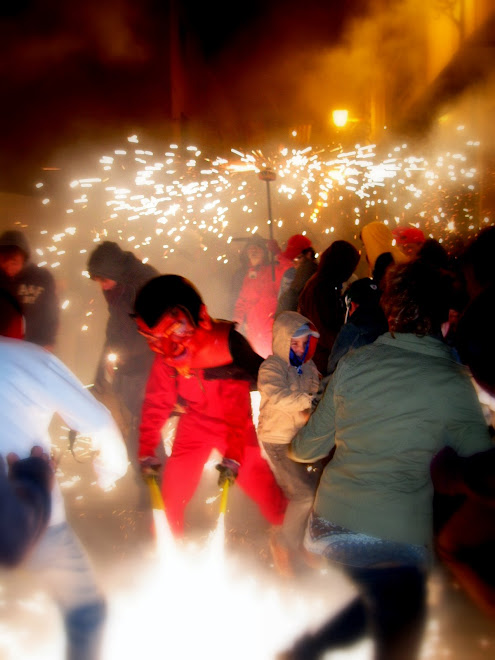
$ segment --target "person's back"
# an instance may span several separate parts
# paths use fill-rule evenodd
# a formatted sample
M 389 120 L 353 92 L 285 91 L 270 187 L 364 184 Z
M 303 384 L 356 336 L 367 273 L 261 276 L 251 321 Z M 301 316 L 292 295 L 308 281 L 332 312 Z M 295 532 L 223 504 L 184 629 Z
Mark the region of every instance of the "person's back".
M 334 437 L 335 455 L 323 474 L 315 507 L 322 510 L 326 519 L 375 536 L 413 544 L 431 544 L 431 510 L 432 488 L 429 476 L 429 464 L 434 455 L 447 443 L 464 455 L 489 447 L 489 435 L 477 397 L 467 372 L 441 338 L 440 327 L 448 311 L 452 281 L 449 275 L 418 260 L 389 271 L 381 303 L 391 329 L 371 344 L 349 353 L 340 362 L 316 411 L 328 409 L 332 411 L 331 424 L 326 420 L 325 438 Z M 303 430 L 303 435 L 310 432 L 310 425 L 322 423 L 315 415 Z
M 337 564 L 351 577 L 359 591 L 357 598 L 326 625 L 320 635 L 301 640 L 300 649 L 318 642 L 319 649 L 342 645 L 344 634 L 346 642 L 355 641 L 372 630 L 378 658 L 418 658 L 425 617 L 426 597 L 426 579 L 433 545 L 431 459 L 447 445 L 463 456 L 490 449 L 491 441 L 481 408 L 467 372 L 457 361 L 441 337 L 441 326 L 447 317 L 452 283 L 449 274 L 416 260 L 388 271 L 381 303 L 389 325 L 389 332 L 379 337 L 374 343 L 349 353 L 341 360 L 312 416 L 291 442 L 291 457 L 306 464 L 324 458 L 335 447 L 335 455 L 323 470 L 305 540 L 305 548 Z
M 314 361 L 320 373 L 326 375 L 329 355 L 336 337 L 344 321 L 344 309 L 341 295 L 343 284 L 349 279 L 356 268 L 359 261 L 359 253 L 356 248 L 346 241 L 339 240 L 334 242 L 322 253 L 317 272 L 308 280 L 299 297 L 298 311 L 312 321 L 321 335 L 314 356 Z
M 283 275 L 278 295 L 276 315 L 284 311 L 297 311 L 299 296 L 307 282 L 317 271 L 318 265 L 315 259 L 315 250 L 311 247 L 305 249 L 294 259 L 295 265 L 293 268 L 289 268 Z
M 335 457 L 320 483 L 318 509 L 325 511 L 326 518 L 351 528 L 358 526 L 362 532 L 407 543 L 421 544 L 430 542 L 432 514 L 431 509 L 432 486 L 428 476 L 430 460 L 444 445 L 450 429 L 463 428 L 463 437 L 452 435 L 449 440 L 460 453 L 471 453 L 489 447 L 489 440 L 485 422 L 474 390 L 467 374 L 441 339 L 405 333 L 386 333 L 369 345 L 347 354 L 340 362 L 324 397 L 332 396 L 335 403 Z M 348 474 L 355 474 L 355 482 L 349 480 Z
M 379 303 L 380 297 L 380 290 L 371 278 L 363 278 L 352 283 L 345 292 L 344 297 L 347 310 L 345 323 L 340 330 L 333 345 L 328 362 L 327 374 L 331 375 L 335 370 L 340 359 L 349 351 L 374 342 L 376 338 L 388 330 L 387 321 Z

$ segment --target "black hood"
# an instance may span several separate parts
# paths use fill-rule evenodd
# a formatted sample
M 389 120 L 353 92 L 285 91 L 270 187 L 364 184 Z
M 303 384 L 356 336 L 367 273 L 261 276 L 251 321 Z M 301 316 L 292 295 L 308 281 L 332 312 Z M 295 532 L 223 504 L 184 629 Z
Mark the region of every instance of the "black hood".
M 346 241 L 342 240 L 335 241 L 321 254 L 319 267 L 316 276 L 317 280 L 331 285 L 340 284 L 348 280 L 356 268 L 360 259 L 360 255 L 357 249 L 352 245 Z
M 0 237 L 0 248 L 5 247 L 16 247 L 24 253 L 26 260 L 30 259 L 30 247 L 26 237 L 23 232 L 15 230 L 10 230 L 3 232 Z
M 91 254 L 88 260 L 87 265 L 88 271 L 91 278 L 100 277 L 106 279 L 110 279 L 117 282 L 121 282 L 129 263 L 129 257 L 133 257 L 132 253 L 123 251 L 116 242 L 105 241 L 98 246 Z
M 170 274 L 159 276 L 150 280 L 138 293 L 135 303 L 135 314 L 143 320 L 149 328 L 153 328 L 166 312 L 176 307 L 180 307 L 188 311 L 195 325 L 199 324 L 199 312 L 203 302 L 200 294 L 191 282 L 182 276 Z

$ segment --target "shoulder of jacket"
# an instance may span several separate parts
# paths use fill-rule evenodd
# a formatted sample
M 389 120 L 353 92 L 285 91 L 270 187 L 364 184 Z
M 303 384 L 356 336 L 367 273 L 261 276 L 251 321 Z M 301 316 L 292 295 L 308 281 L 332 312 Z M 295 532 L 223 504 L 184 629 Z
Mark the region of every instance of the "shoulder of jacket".
M 260 372 L 263 371 L 275 370 L 282 371 L 289 368 L 289 364 L 285 362 L 278 356 L 274 355 L 270 355 L 264 360 L 260 366 Z
M 43 266 L 39 266 L 31 262 L 29 262 L 22 270 L 19 275 L 21 279 L 26 276 L 36 276 L 37 278 L 54 279 L 52 274 L 49 269 Z

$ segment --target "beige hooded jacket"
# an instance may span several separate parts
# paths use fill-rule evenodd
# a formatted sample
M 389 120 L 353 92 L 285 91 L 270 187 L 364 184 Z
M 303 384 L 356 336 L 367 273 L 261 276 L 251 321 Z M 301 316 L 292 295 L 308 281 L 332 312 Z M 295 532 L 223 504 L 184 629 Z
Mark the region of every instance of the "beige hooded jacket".
M 290 311 L 279 314 L 274 321 L 273 330 L 273 353 L 261 365 L 258 377 L 258 388 L 261 395 L 258 434 L 260 441 L 281 444 L 288 444 L 296 433 L 307 421 L 313 398 L 317 393 L 319 385 L 319 373 L 312 359 L 316 345 L 318 334 L 315 327 L 307 318 L 296 312 Z M 307 323 L 311 332 L 309 349 L 304 362 L 301 366 L 302 374 L 298 373 L 297 367 L 290 365 L 290 347 L 291 339 L 299 328 Z

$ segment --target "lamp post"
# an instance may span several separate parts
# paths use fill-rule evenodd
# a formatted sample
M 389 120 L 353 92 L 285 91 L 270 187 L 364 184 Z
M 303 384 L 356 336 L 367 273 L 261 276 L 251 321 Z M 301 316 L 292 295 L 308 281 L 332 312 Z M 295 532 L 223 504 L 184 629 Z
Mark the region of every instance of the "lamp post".
M 274 170 L 266 168 L 261 170 L 258 175 L 261 180 L 266 182 L 267 198 L 268 211 L 269 227 L 269 232 L 270 240 L 273 241 L 273 225 L 271 203 L 270 186 L 270 182 L 276 180 L 276 174 Z M 275 281 L 275 275 L 274 256 L 272 251 L 270 249 L 270 258 L 272 277 L 272 281 Z

